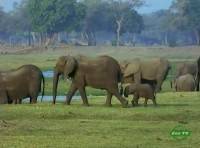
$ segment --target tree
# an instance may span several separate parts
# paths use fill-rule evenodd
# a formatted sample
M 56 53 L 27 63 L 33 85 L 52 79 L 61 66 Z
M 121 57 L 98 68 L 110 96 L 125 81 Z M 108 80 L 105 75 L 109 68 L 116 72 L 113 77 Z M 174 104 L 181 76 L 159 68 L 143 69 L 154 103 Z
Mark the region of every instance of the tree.
M 5 32 L 5 22 L 4 24 L 5 20 L 6 13 L 4 12 L 2 7 L 0 7 L 0 21 L 1 19 L 0 24 L 0 40 Z
M 131 11 L 127 11 L 126 17 L 125 21 L 126 19 L 126 21 L 123 26 L 122 29 L 122 33 L 125 32 L 131 34 L 132 38 L 131 41 L 133 44 L 134 46 L 135 44 L 135 34 L 137 34 L 141 33 L 141 32 L 144 28 L 144 26 L 143 17 L 136 12 L 138 11 L 133 10 Z
M 170 10 L 161 10 L 157 12 L 156 11 L 157 16 L 161 19 L 158 20 L 160 21 L 159 24 L 160 31 L 161 29 L 164 33 L 164 38 L 162 39 L 164 39 L 163 43 L 167 46 L 171 46 L 172 47 L 176 45 L 176 41 L 174 36 L 170 35 L 177 31 L 177 28 L 175 24 L 174 19 L 175 18 L 173 14 L 173 13 L 170 12 Z
M 198 0 L 174 0 L 174 1 L 171 7 L 171 11 L 173 12 L 176 17 L 175 22 L 176 20 L 176 25 L 178 25 L 178 27 L 184 29 L 182 28 L 187 28 L 193 30 L 195 30 L 194 31 L 196 35 L 197 44 L 200 45 L 200 8 L 200 1 Z
M 108 31 L 112 24 L 111 23 L 109 15 L 110 15 L 111 11 L 110 7 L 106 1 L 96 0 L 85 0 L 84 3 L 86 6 L 87 7 L 86 16 L 83 23 L 83 27 L 82 30 L 84 31 L 86 35 L 85 35 L 88 41 L 88 45 L 90 46 L 92 45 L 96 45 L 96 35 L 95 35 L 97 31 Z
M 43 36 L 47 36 L 51 38 L 57 33 L 59 32 L 66 31 L 71 31 L 77 27 L 78 27 L 81 20 L 85 15 L 85 8 L 81 3 L 76 1 L 77 0 L 30 0 L 28 4 L 29 12 L 31 17 L 31 21 L 33 28 L 34 32 L 40 32 L 42 37 Z
M 140 15 L 134 9 L 142 5 L 143 3 L 143 1 L 141 0 L 135 0 L 127 1 L 117 0 L 119 1 L 114 0 L 110 0 L 111 9 L 112 16 L 111 20 L 113 21 L 113 29 L 115 30 L 116 34 L 116 45 L 119 46 L 120 42 L 120 36 L 123 32 L 123 28 L 125 32 L 127 28 L 124 26 L 128 26 L 128 27 L 130 31 L 130 27 L 134 24 L 139 23 L 137 24 L 142 23 L 141 19 L 142 20 Z M 137 22 L 137 18 L 139 21 L 141 22 Z M 137 27 L 136 31 L 138 29 Z M 134 31 L 132 30 L 131 30 L 132 32 Z M 132 21 L 127 21 L 130 20 Z M 141 29 L 143 28 L 138 28 Z
M 10 21 L 9 26 L 10 24 L 9 28 L 10 28 L 9 30 L 16 34 L 16 33 L 20 33 L 27 37 L 28 41 L 28 44 L 30 47 L 31 43 L 31 39 L 32 41 L 31 36 L 32 38 L 31 34 L 32 28 L 30 16 L 28 14 L 28 10 L 27 3 L 28 5 L 28 0 L 22 0 L 22 1 L 19 6 L 17 3 L 15 4 L 14 5 L 15 8 L 14 9 L 11 13 L 10 11 Z M 11 29 L 13 28 L 14 30 Z

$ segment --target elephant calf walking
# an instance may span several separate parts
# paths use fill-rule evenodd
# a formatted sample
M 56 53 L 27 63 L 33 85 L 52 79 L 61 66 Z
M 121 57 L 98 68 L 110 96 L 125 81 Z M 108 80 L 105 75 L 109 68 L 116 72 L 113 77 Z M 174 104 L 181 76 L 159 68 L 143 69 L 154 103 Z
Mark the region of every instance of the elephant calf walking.
M 23 65 L 17 69 L 4 72 L 0 72 L 0 104 L 14 103 L 17 104 L 17 103 L 21 104 L 22 99 L 29 97 L 30 97 L 30 103 L 35 103 L 37 102 L 37 98 L 39 94 L 41 91 L 41 83 L 43 80 L 42 98 L 44 94 L 44 89 L 45 83 L 43 75 L 40 69 L 37 67 L 33 65 Z
M 133 94 L 134 96 L 133 100 L 132 101 L 132 105 L 135 106 L 135 105 L 137 106 L 138 105 L 138 101 L 140 97 L 144 97 L 145 99 L 144 106 L 147 106 L 147 102 L 149 98 L 150 99 L 152 100 L 154 105 L 156 106 L 157 105 L 155 96 L 154 91 L 154 89 L 148 84 L 133 84 L 126 86 L 126 87 L 124 91 L 124 96 L 127 97 L 128 97 L 129 94 Z

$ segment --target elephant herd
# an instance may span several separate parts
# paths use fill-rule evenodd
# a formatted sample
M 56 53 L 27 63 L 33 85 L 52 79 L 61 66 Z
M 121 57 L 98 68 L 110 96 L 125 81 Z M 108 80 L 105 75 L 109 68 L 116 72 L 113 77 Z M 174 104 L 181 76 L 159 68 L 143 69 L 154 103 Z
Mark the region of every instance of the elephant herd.
M 53 104 L 56 104 L 57 89 L 60 75 L 72 81 L 68 92 L 66 96 L 66 104 L 70 105 L 72 98 L 77 90 L 78 90 L 83 101 L 83 105 L 87 106 L 89 105 L 85 89 L 88 86 L 98 89 L 106 90 L 107 95 L 106 100 L 106 105 L 111 106 L 112 95 L 114 96 L 119 100 L 123 107 L 127 107 L 128 101 L 122 96 L 128 97 L 131 93 L 133 96 L 132 105 L 134 106 L 138 105 L 138 99 L 141 97 L 145 98 L 144 104 L 146 107 L 148 99 L 152 100 L 154 105 L 157 106 L 155 94 L 162 90 L 162 84 L 171 68 L 170 62 L 164 58 L 159 58 L 149 61 L 142 60 L 137 58 L 131 61 L 126 61 L 120 62 L 109 56 L 100 56 L 96 58 L 89 58 L 83 55 L 73 56 L 68 55 L 59 57 L 54 68 L 53 85 Z M 44 77 L 40 69 L 33 65 L 25 65 L 14 70 L 4 71 L 0 71 L 0 104 L 21 104 L 23 98 L 30 98 L 30 103 L 36 103 L 39 93 L 42 92 L 42 96 L 43 98 L 45 82 Z M 192 91 L 196 90 L 199 91 L 200 70 L 200 57 L 195 63 L 183 62 L 177 65 L 175 79 L 171 81 L 171 85 L 178 91 Z

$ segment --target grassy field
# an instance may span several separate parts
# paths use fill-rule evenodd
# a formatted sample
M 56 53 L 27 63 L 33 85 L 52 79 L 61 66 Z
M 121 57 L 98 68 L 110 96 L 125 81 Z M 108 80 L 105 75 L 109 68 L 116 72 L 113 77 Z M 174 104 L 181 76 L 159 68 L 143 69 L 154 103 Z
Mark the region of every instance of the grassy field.
M 4 148 L 11 147 L 22 148 L 31 147 L 49 147 L 90 148 L 130 148 L 170 148 L 195 148 L 199 147 L 200 143 L 200 94 L 196 92 L 190 93 L 176 93 L 171 90 L 169 82 L 170 77 L 164 82 L 162 93 L 157 94 L 157 99 L 158 107 L 153 107 L 150 100 L 149 105 L 146 109 L 142 104 L 144 100 L 140 100 L 140 106 L 136 107 L 122 108 L 118 100 L 113 97 L 113 107 L 104 107 L 105 97 L 100 97 L 105 91 L 87 88 L 87 95 L 92 95 L 92 98 L 89 99 L 90 107 L 84 107 L 81 100 L 73 100 L 72 105 L 70 106 L 63 105 L 63 102 L 59 102 L 55 105 L 52 105 L 51 102 L 39 103 L 35 105 L 26 104 L 18 105 L 0 105 L 0 147 Z M 23 54 L 16 54 L 0 55 L 0 69 L 4 70 L 18 67 L 24 64 L 34 64 L 38 66 L 43 70 L 52 70 L 55 65 L 57 58 L 62 55 L 72 55 L 83 54 L 93 57 L 106 54 L 114 57 L 119 60 L 130 59 L 138 57 L 145 59 L 149 59 L 161 56 L 170 59 L 174 69 L 177 61 L 195 61 L 200 54 L 200 48 L 195 47 L 173 48 L 167 48 L 161 47 L 153 48 L 145 48 L 139 47 L 135 48 L 129 47 L 121 47 L 117 48 L 105 47 L 71 47 L 53 50 L 49 50 L 40 52 L 34 52 Z M 170 132 L 178 125 L 180 125 L 191 131 L 191 135 L 187 139 L 181 140 L 177 140 L 170 136 Z M 58 91 L 58 95 L 64 95 L 67 91 L 70 83 L 61 79 L 59 84 Z M 46 81 L 46 95 L 51 95 L 52 91 L 52 79 L 48 78 Z M 130 96 L 129 103 L 131 98 Z
M 140 106 L 136 107 L 122 108 L 118 101 L 113 97 L 113 107 L 104 107 L 105 97 L 96 97 L 89 100 L 91 107 L 83 107 L 80 100 L 73 101 L 71 106 L 66 106 L 61 103 L 57 103 L 55 106 L 50 103 L 45 103 L 34 105 L 25 104 L 21 105 L 0 105 L 0 147 L 14 147 L 18 148 L 33 147 L 50 147 L 91 148 L 99 147 L 106 148 L 130 148 L 167 148 L 171 147 L 176 148 L 195 148 L 199 147 L 200 141 L 200 107 L 199 94 L 195 93 L 162 93 L 157 96 L 158 107 L 153 107 L 151 101 L 146 109 L 142 104 L 144 100 L 140 100 Z M 187 130 L 191 131 L 191 135 L 183 140 L 177 140 L 170 136 L 171 129 L 179 125 L 184 126 Z
M 171 62 L 183 61 L 187 60 L 188 61 L 193 61 L 197 59 L 199 57 L 200 53 L 200 48 L 198 47 L 171 48 L 159 47 L 152 48 L 136 47 L 120 47 L 100 46 L 94 47 L 74 46 L 70 46 L 68 47 L 58 48 L 54 50 L 51 49 L 43 51 L 32 52 L 24 54 L 17 54 L 19 53 L 14 54 L 0 55 L 0 69 L 6 70 L 5 69 L 15 68 L 20 66 L 23 64 L 34 64 L 40 67 L 41 69 L 46 70 L 52 70 L 55 65 L 56 61 L 59 56 L 66 55 L 76 55 L 81 54 L 86 55 L 91 57 L 95 57 L 101 55 L 109 55 L 115 58 L 120 61 L 120 60 L 124 60 L 138 58 L 138 57 L 144 59 L 144 60 L 159 57 L 164 57 L 168 58 Z

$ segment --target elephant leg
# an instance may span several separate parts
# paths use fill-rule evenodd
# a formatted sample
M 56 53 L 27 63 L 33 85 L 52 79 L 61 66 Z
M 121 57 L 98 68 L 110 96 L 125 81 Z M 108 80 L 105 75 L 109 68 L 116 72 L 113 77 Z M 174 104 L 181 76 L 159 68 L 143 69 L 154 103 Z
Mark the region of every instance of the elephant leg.
M 17 101 L 18 104 L 22 104 L 22 99 L 18 99 L 18 103 Z
M 70 105 L 71 101 L 72 98 L 77 90 L 77 86 L 76 88 L 74 84 L 71 84 L 70 90 L 69 91 L 66 96 L 66 100 L 65 104 Z
M 146 108 L 147 106 L 148 98 L 145 98 L 144 105 Z
M 134 97 L 131 102 L 133 107 L 136 106 L 134 99 Z
M 12 105 L 13 104 L 17 104 L 17 99 L 13 99 Z
M 107 106 L 112 106 L 111 102 L 112 96 L 112 92 L 111 94 L 108 90 L 107 92 L 106 105 Z
M 197 74 L 196 86 L 196 90 L 199 91 L 199 87 L 200 77 L 200 73 Z
M 88 106 L 89 106 L 88 100 L 87 97 L 85 90 L 85 87 L 81 87 L 80 89 L 79 87 L 79 90 L 81 97 L 83 101 L 83 105 Z
M 32 100 L 32 104 L 36 104 L 37 102 L 37 97 L 33 97 Z
M 33 104 L 33 97 L 30 97 L 30 104 Z
M 159 92 L 162 90 L 162 86 L 161 88 L 163 82 L 161 78 L 160 77 L 159 75 L 156 79 L 157 84 L 156 85 L 156 89 L 155 87 L 156 90 L 154 91 Z
M 37 102 L 37 95 L 31 95 L 30 98 L 30 104 L 36 104 Z
M 0 104 L 8 104 L 9 103 L 7 94 L 5 93 L 7 92 L 1 92 L 0 97 Z
M 138 106 L 139 95 L 136 93 L 135 92 L 132 100 L 132 102 L 131 100 L 132 106 Z
M 152 99 L 154 106 L 158 106 L 157 105 L 155 97 Z
M 117 98 L 121 103 L 123 107 L 127 107 L 128 105 L 128 101 L 124 98 L 122 97 L 118 91 L 118 88 L 111 90 L 110 92 L 117 97 Z
M 156 100 L 155 99 L 151 100 L 153 101 L 154 106 L 157 106 Z

